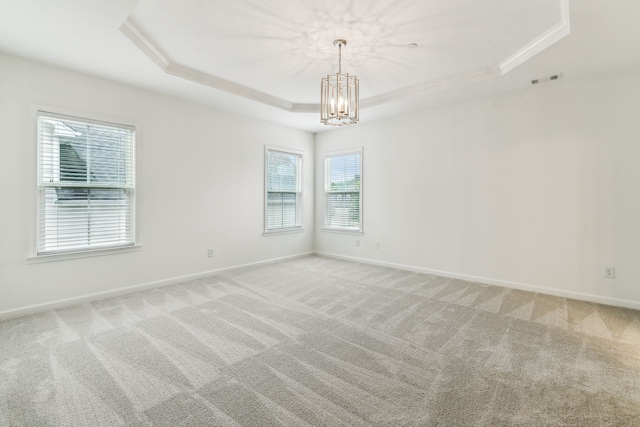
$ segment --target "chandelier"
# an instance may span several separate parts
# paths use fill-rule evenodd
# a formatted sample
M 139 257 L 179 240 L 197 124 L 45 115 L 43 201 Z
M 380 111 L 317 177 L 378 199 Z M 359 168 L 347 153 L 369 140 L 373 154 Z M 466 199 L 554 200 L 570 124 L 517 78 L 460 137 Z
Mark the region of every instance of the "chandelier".
M 329 75 L 321 80 L 321 122 L 327 125 L 336 126 L 343 126 L 357 123 L 359 119 L 359 82 L 356 76 L 351 76 L 348 74 L 342 74 L 341 69 L 341 48 L 348 43 L 343 39 L 337 39 L 332 43 L 339 48 L 339 62 L 338 73 L 334 75 Z

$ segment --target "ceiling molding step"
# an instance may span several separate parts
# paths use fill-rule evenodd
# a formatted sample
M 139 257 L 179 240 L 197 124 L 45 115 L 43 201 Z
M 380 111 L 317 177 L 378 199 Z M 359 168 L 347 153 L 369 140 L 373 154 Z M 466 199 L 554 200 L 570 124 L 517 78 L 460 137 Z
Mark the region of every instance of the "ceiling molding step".
M 139 30 L 137 26 L 128 17 L 118 29 L 143 52 L 148 57 L 165 72 L 170 63 L 170 61 L 168 57 Z
M 312 103 L 294 103 L 291 109 L 292 112 L 301 113 L 320 113 L 320 104 Z
M 495 66 L 476 70 L 452 77 L 411 86 L 367 98 L 360 101 L 360 109 L 372 107 L 391 102 L 444 90 L 470 83 L 476 82 L 502 76 L 555 43 L 570 33 L 569 16 L 569 0 L 558 0 L 561 14 L 561 21 L 524 47 Z M 318 113 L 320 108 L 319 104 L 311 103 L 294 103 L 250 88 L 196 69 L 174 62 L 140 30 L 132 20 L 128 17 L 120 27 L 120 31 L 128 38 L 165 73 L 177 77 L 283 110 L 295 113 Z
M 498 66 L 494 66 L 477 70 L 450 78 L 433 81 L 408 87 L 398 90 L 367 98 L 360 101 L 361 109 L 375 106 L 402 99 L 431 93 L 452 88 L 466 84 L 498 77 L 503 74 Z
M 264 93 L 192 68 L 181 64 L 175 63 L 153 43 L 146 36 L 133 22 L 129 17 L 120 27 L 120 31 L 128 38 L 147 56 L 167 74 L 184 79 L 251 100 L 288 111 L 294 111 L 294 104 L 285 100 Z
M 569 0 L 559 0 L 561 12 L 561 21 L 521 49 L 506 59 L 499 63 L 499 67 L 502 73 L 505 74 L 522 64 L 568 35 L 570 31 L 569 4 Z
M 292 112 L 295 104 L 282 99 L 250 88 L 183 65 L 178 63 L 170 62 L 165 73 L 178 77 L 238 96 L 284 110 Z

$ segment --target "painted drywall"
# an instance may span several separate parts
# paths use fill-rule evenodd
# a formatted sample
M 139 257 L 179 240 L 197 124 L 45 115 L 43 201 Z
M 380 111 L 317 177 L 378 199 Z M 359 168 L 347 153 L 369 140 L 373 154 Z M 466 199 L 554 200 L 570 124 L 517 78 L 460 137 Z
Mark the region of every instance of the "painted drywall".
M 640 119 L 640 74 L 623 73 L 606 77 L 551 82 L 510 95 L 420 112 L 407 116 L 366 125 L 366 110 L 362 112 L 362 125 L 316 135 L 316 223 L 322 224 L 322 157 L 325 152 L 363 146 L 363 236 L 316 231 L 316 251 L 389 265 L 402 265 L 429 272 L 620 305 L 640 308 Z M 603 266 L 615 266 L 615 279 L 603 279 Z
M 2 176 L 0 183 L 0 313 L 149 283 L 160 282 L 223 268 L 306 253 L 313 251 L 313 134 L 243 117 L 116 83 L 6 55 L 0 53 L 0 169 Z M 43 263 L 27 262 L 32 250 L 35 224 L 36 168 L 34 105 L 50 106 L 54 111 L 107 119 L 137 126 L 138 183 L 137 192 L 139 251 L 95 257 Z M 264 218 L 264 145 L 295 149 L 303 152 L 303 221 L 305 232 L 263 237 Z M 215 247 L 215 257 L 207 257 L 208 247 Z

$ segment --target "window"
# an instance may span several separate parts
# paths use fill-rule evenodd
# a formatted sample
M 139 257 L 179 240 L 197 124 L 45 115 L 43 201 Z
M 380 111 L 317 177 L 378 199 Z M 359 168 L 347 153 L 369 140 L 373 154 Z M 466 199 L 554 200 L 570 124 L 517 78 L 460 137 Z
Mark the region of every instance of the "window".
M 288 231 L 301 228 L 301 191 L 302 185 L 301 178 L 302 154 L 297 152 L 266 147 L 266 163 L 265 228 L 265 232 Z
M 135 244 L 133 231 L 135 182 L 134 173 L 134 157 L 135 131 L 133 127 L 100 122 L 43 112 L 38 112 L 38 206 L 37 254 L 42 255 L 127 246 Z
M 358 232 L 362 232 L 362 207 L 361 182 L 362 150 L 326 154 L 324 161 L 324 190 L 325 194 L 324 207 L 324 228 L 334 230 Z

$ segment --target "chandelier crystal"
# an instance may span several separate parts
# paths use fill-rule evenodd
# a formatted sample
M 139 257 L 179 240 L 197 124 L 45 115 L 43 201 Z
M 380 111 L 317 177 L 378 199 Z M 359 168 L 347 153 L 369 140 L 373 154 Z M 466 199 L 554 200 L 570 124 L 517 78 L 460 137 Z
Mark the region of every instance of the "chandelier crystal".
M 348 43 L 343 39 L 337 39 L 332 43 L 339 48 L 339 62 L 338 73 L 334 75 L 329 75 L 321 80 L 321 122 L 327 125 L 336 126 L 343 126 L 357 123 L 359 119 L 359 82 L 356 76 L 351 76 L 348 74 L 342 74 L 341 69 L 341 48 Z

